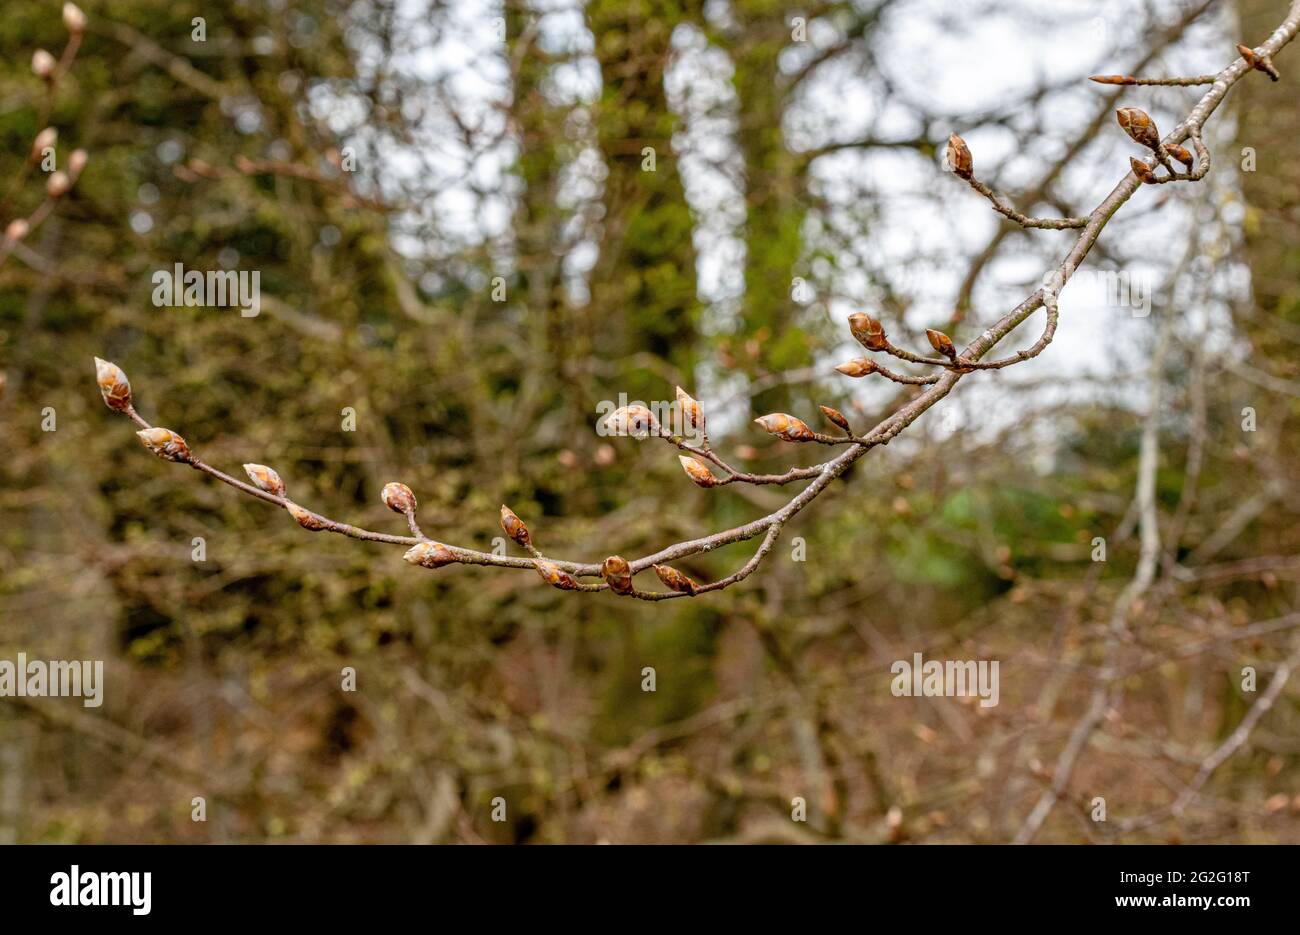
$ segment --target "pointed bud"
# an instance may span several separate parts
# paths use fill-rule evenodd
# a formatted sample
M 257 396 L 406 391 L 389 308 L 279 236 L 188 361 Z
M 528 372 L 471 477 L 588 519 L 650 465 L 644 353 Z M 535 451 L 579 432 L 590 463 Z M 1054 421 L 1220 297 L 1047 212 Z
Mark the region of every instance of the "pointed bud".
M 695 594 L 697 589 L 696 583 L 676 569 L 666 565 L 653 565 L 653 569 L 665 586 L 674 591 L 691 595 Z
M 705 488 L 711 488 L 717 485 L 717 481 L 710 471 L 702 462 L 695 458 L 687 456 L 679 456 L 679 461 L 688 477 L 698 486 Z
M 782 413 L 772 413 L 753 420 L 766 431 L 786 441 L 795 442 L 804 442 L 814 440 L 814 433 L 806 423 L 788 414 Z
M 821 412 L 827 420 L 847 433 L 852 434 L 852 430 L 846 417 L 839 410 L 826 406 L 819 406 Z
M 536 570 L 543 580 L 555 587 L 562 590 L 573 590 L 578 589 L 578 584 L 575 579 L 563 571 L 554 563 L 539 559 L 536 563 Z
M 387 483 L 381 490 L 381 501 L 391 510 L 398 513 L 406 514 L 414 512 L 417 508 L 417 501 L 413 492 L 407 485 L 395 482 Z
M 644 438 L 659 432 L 659 424 L 649 409 L 640 405 L 631 405 L 617 409 L 603 421 L 608 434 L 638 438 Z
M 43 79 L 49 79 L 53 74 L 57 66 L 55 58 L 47 51 L 43 49 L 37 49 L 33 55 L 31 65 L 33 75 Z
M 839 365 L 834 368 L 837 372 L 853 378 L 862 378 L 875 372 L 878 368 L 874 361 L 868 358 L 857 358 Z
M 80 35 L 85 29 L 87 21 L 84 12 L 73 3 L 67 2 L 62 6 L 62 18 L 66 29 L 73 35 Z
M 698 402 L 678 385 L 676 389 L 676 398 L 679 406 L 688 425 L 702 435 L 706 432 L 706 423 L 704 415 Z
M 848 319 L 852 335 L 865 347 L 870 350 L 877 351 L 883 350 L 888 346 L 882 324 L 876 319 L 864 313 L 853 313 Z
M 1155 175 L 1150 166 L 1143 161 L 1130 157 L 1130 163 L 1132 171 L 1141 183 L 1152 183 L 1155 179 Z
M 1127 85 L 1133 83 L 1132 77 L 1121 75 L 1094 75 L 1089 78 L 1091 81 L 1102 84 L 1117 85 Z
M 1268 75 L 1272 81 L 1280 81 L 1280 74 L 1274 66 L 1270 57 L 1258 55 L 1250 48 L 1242 44 L 1237 44 L 1236 49 L 1250 67 L 1261 71 Z
M 285 485 L 281 478 L 275 470 L 264 465 L 253 463 L 244 463 L 243 468 L 254 485 L 261 490 L 278 497 L 284 497 L 286 490 Z
M 63 196 L 70 189 L 71 185 L 70 179 L 66 173 L 62 171 L 55 171 L 48 177 L 46 187 L 48 196 L 56 199 Z
M 124 372 L 115 364 L 95 357 L 96 377 L 104 402 L 111 410 L 124 411 L 130 408 L 132 400 L 130 384 Z
M 629 564 L 622 556 L 612 555 L 605 559 L 601 568 L 601 575 L 614 593 L 622 595 L 630 594 L 633 590 L 631 569 Z
M 945 333 L 930 329 L 926 329 L 926 336 L 934 350 L 942 355 L 954 360 L 957 355 L 954 345 L 950 338 Z
M 973 162 L 971 154 L 967 145 L 961 137 L 955 134 L 951 134 L 947 145 L 946 160 L 950 169 L 962 179 L 969 180 L 973 177 Z
M 502 528 L 509 537 L 519 545 L 525 548 L 531 548 L 531 539 L 528 529 L 516 514 L 506 506 L 502 505 L 500 511 L 500 523 Z
M 43 158 L 45 150 L 55 146 L 58 138 L 58 130 L 52 127 L 47 127 L 38 133 L 34 139 L 30 157 L 33 162 L 38 162 Z
M 88 159 L 88 153 L 83 149 L 76 149 L 71 153 L 68 163 L 68 173 L 73 180 L 77 179 L 86 166 Z
M 1153 150 L 1159 149 L 1160 144 L 1160 134 L 1154 122 L 1147 113 L 1138 108 L 1132 107 L 1124 107 L 1116 111 L 1117 119 L 1120 125 L 1136 142 Z
M 433 542 L 421 542 L 411 548 L 404 553 L 403 557 L 407 562 L 424 567 L 436 569 L 458 561 L 451 549 L 441 543 Z
M 7 241 L 14 242 L 20 241 L 26 237 L 30 231 L 30 224 L 24 219 L 14 219 L 5 229 L 4 236 Z
M 315 514 L 293 502 L 288 500 L 286 507 L 289 513 L 300 526 L 310 531 L 320 531 L 326 528 L 322 519 Z
M 1191 170 L 1194 163 L 1194 156 L 1185 148 L 1176 144 L 1166 144 L 1165 149 L 1166 153 L 1173 159 L 1183 164 L 1187 170 Z
M 143 444 L 156 455 L 165 460 L 181 463 L 187 463 L 192 459 L 191 453 L 184 439 L 166 428 L 156 427 L 139 431 L 137 435 Z

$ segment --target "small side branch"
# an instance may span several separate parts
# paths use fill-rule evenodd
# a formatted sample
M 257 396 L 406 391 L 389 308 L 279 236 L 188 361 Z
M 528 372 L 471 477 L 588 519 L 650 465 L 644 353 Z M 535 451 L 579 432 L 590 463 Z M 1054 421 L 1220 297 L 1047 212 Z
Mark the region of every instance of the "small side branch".
M 1051 218 L 1032 218 L 1018 211 L 1004 198 L 993 191 L 990 187 L 975 176 L 973 170 L 973 160 L 967 145 L 959 135 L 952 134 L 949 139 L 946 158 L 950 168 L 957 176 L 965 181 L 976 191 L 988 199 L 995 211 L 1026 229 L 1048 229 L 1053 230 L 1080 229 L 1086 226 L 1089 219 L 1085 217 Z

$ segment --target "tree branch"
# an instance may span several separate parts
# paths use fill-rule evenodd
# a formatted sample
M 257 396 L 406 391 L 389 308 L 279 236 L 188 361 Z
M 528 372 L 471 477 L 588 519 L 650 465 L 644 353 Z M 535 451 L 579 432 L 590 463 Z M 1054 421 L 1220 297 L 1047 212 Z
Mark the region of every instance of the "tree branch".
M 106 403 L 141 426 L 140 439 L 163 459 L 187 464 L 247 494 L 287 510 L 306 529 L 332 532 L 361 540 L 411 546 L 405 556 L 410 562 L 436 568 L 449 564 L 473 564 L 509 568 L 530 568 L 561 590 L 596 591 L 610 589 L 621 595 L 656 601 L 722 590 L 748 577 L 769 554 L 783 527 L 870 449 L 890 441 L 949 394 L 966 373 L 1006 367 L 1035 357 L 1050 344 L 1057 324 L 1056 297 L 1092 249 L 1107 223 L 1155 172 L 1149 163 L 1134 160 L 1134 166 L 1086 218 L 1071 218 L 1029 226 L 1079 228 L 1078 237 L 1062 261 L 1042 279 L 1045 283 L 986 329 L 959 353 L 946 336 L 932 331 L 931 340 L 943 358 L 919 357 L 889 345 L 878 322 L 863 315 L 876 329 L 857 336 L 871 351 L 887 351 L 913 363 L 941 366 L 945 372 L 934 377 L 910 378 L 874 367 L 873 371 L 900 382 L 917 382 L 929 387 L 882 420 L 864 436 L 823 436 L 792 416 L 777 412 L 758 420 L 770 433 L 787 442 L 844 445 L 846 449 L 819 465 L 793 469 L 781 475 L 754 475 L 734 470 L 712 451 L 703 432 L 703 418 L 694 400 L 679 391 L 678 406 L 704 439 L 700 446 L 689 446 L 674 434 L 667 436 L 674 445 L 721 468 L 727 476 L 709 482 L 683 463 L 689 476 L 704 487 L 730 483 L 781 484 L 807 479 L 811 482 L 780 508 L 754 521 L 699 538 L 683 541 L 630 561 L 612 555 L 601 564 L 549 559 L 531 545 L 530 533 L 519 523 L 532 558 L 499 555 L 428 541 L 419 536 L 413 508 L 405 513 L 415 537 L 376 533 L 309 511 L 288 499 L 275 472 L 273 483 L 248 468 L 255 485 L 244 483 L 194 457 L 183 439 L 169 430 L 150 426 L 135 411 L 125 374 L 113 364 L 97 360 L 97 378 Z M 1209 156 L 1201 141 L 1201 129 L 1235 83 L 1254 67 L 1241 57 L 1214 76 L 1209 90 L 1166 138 L 1150 137 L 1148 144 L 1169 174 L 1160 181 L 1197 181 L 1209 171 Z M 760 536 L 762 540 L 755 554 L 737 571 L 717 581 L 697 585 L 666 563 Z M 981 363 L 981 359 L 1040 308 L 1047 306 L 1047 324 L 1041 337 L 1030 348 L 1000 360 Z M 1300 0 L 1294 0 L 1288 15 L 1264 44 L 1252 51 L 1257 61 L 1268 61 L 1294 38 L 1300 26 Z M 635 437 L 665 436 L 644 407 L 627 407 L 615 413 Z M 1201 161 L 1195 172 L 1175 173 L 1168 164 L 1168 154 L 1190 137 Z M 652 567 L 670 590 L 666 592 L 641 591 L 632 586 L 631 577 Z M 1014 220 L 1023 217 L 1002 204 L 993 196 L 994 207 Z M 603 578 L 600 584 L 578 582 L 581 577 Z M 507 526 L 506 532 L 519 543 L 521 538 Z M 1124 126 L 1137 141 L 1144 142 L 1129 126 Z M 966 181 L 974 179 L 967 164 Z

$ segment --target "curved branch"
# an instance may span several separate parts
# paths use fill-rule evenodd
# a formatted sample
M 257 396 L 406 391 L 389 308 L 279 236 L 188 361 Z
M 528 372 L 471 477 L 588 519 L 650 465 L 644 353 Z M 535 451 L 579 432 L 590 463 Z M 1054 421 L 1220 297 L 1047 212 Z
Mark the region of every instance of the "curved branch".
M 784 483 L 807 478 L 811 481 L 782 507 L 754 521 L 700 538 L 675 543 L 657 552 L 625 563 L 629 576 L 619 593 L 643 600 L 655 601 L 725 589 L 749 576 L 769 554 L 784 525 L 806 507 L 853 464 L 875 446 L 889 442 L 948 394 L 968 372 L 1009 366 L 1037 356 L 1052 341 L 1057 323 L 1056 297 L 1092 249 L 1107 223 L 1144 183 L 1129 171 L 1084 221 L 1073 246 L 1051 274 L 1049 287 L 1039 288 L 996 321 L 965 348 L 950 359 L 925 358 L 905 352 L 894 354 L 908 360 L 945 367 L 922 392 L 876 425 L 865 437 L 834 438 L 810 432 L 788 440 L 847 445 L 844 451 L 818 466 L 793 469 L 783 475 L 751 475 L 735 471 L 706 447 L 694 448 L 671 436 L 672 443 L 728 471 L 727 482 Z M 417 538 L 372 532 L 304 510 L 284 496 L 282 483 L 274 493 L 246 484 L 193 457 L 184 441 L 167 430 L 152 430 L 164 434 L 166 444 L 143 439 L 163 459 L 184 462 L 241 491 L 290 511 L 305 528 L 332 532 L 363 540 L 441 549 L 433 566 L 455 563 L 534 569 L 558 588 L 588 592 L 612 589 L 609 584 L 583 584 L 570 577 L 601 577 L 600 564 L 547 559 L 534 549 L 532 558 L 491 554 L 455 546 L 445 546 L 419 538 L 412 511 L 406 516 Z M 683 589 L 666 592 L 641 592 L 630 585 L 630 574 L 762 535 L 763 539 L 756 553 L 731 576 L 698 586 L 674 571 Z M 1208 153 L 1201 142 L 1201 129 L 1234 84 L 1255 66 L 1240 58 L 1217 74 L 1189 115 L 1157 146 L 1156 153 L 1191 137 L 1202 163 L 1186 180 L 1201 179 L 1209 169 Z M 1043 305 L 1048 309 L 1046 329 L 1035 345 L 1006 358 L 985 363 L 979 361 Z M 147 430 L 153 429 L 133 409 L 127 379 L 115 365 L 100 363 L 99 385 L 109 407 L 126 414 Z M 1254 55 L 1266 61 L 1293 40 L 1300 26 L 1300 0 L 1294 0 L 1288 16 Z

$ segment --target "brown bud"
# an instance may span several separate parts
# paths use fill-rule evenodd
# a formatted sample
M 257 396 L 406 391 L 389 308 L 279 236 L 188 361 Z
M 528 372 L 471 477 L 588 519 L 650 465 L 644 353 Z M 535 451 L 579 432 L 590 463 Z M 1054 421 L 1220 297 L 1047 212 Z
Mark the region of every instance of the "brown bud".
M 706 423 L 704 415 L 698 402 L 678 385 L 676 389 L 676 398 L 679 406 L 688 425 L 702 435 L 706 430 Z
M 417 509 L 417 500 L 412 490 L 405 484 L 394 482 L 390 482 L 381 489 L 381 500 L 389 509 L 395 512 L 405 514 L 413 512 Z
M 1192 153 L 1182 146 L 1175 144 L 1165 144 L 1165 152 L 1173 159 L 1183 164 L 1189 170 L 1193 167 L 1194 159 Z
M 942 355 L 952 359 L 956 358 L 956 351 L 952 341 L 946 334 L 932 329 L 926 329 L 926 336 L 934 350 Z
M 283 481 L 275 470 L 267 466 L 254 463 L 247 463 L 242 466 L 247 475 L 255 486 L 263 491 L 279 497 L 285 496 L 286 489 Z
M 1155 174 L 1149 165 L 1143 161 L 1130 157 L 1130 164 L 1133 172 L 1140 182 L 1145 183 L 1153 183 L 1155 179 Z
M 319 516 L 291 501 L 287 501 L 286 507 L 291 516 L 304 528 L 310 531 L 320 531 L 326 528 L 325 524 Z
M 804 442 L 814 440 L 814 433 L 806 423 L 788 414 L 782 413 L 772 413 L 753 420 L 766 431 L 784 440 L 792 442 Z
M 605 559 L 602 564 L 601 571 L 602 576 L 613 592 L 622 595 L 630 594 L 633 590 L 631 569 L 629 564 L 622 556 L 612 555 Z
M 165 460 L 182 463 L 188 463 L 191 459 L 191 453 L 184 439 L 166 428 L 156 427 L 139 431 L 137 435 L 143 444 L 156 455 Z
M 864 377 L 873 373 L 878 369 L 876 364 L 870 358 L 857 358 L 834 367 L 836 371 L 847 376 L 858 378 Z
M 43 157 L 46 149 L 53 147 L 57 143 L 58 131 L 52 127 L 47 127 L 38 133 L 34 139 L 30 157 L 33 162 L 39 162 Z
M 625 435 L 637 438 L 644 438 L 659 431 L 659 426 L 653 414 L 646 407 L 634 404 L 616 410 L 603 421 L 608 434 Z
M 717 480 L 703 463 L 695 458 L 687 456 L 679 456 L 679 461 L 684 471 L 695 484 L 703 488 L 710 488 L 716 486 Z
M 43 79 L 49 79 L 53 74 L 57 66 L 55 58 L 47 51 L 43 49 L 37 49 L 33 54 L 31 65 L 33 75 Z
M 68 173 L 73 180 L 76 180 L 84 169 L 88 160 L 88 153 L 83 149 L 76 149 L 71 153 L 68 163 Z
M 876 319 L 864 313 L 853 313 L 848 319 L 852 335 L 865 347 L 870 350 L 877 351 L 885 349 L 887 342 L 882 324 Z
M 852 430 L 848 421 L 842 413 L 834 408 L 822 405 L 818 407 L 826 419 L 833 424 L 842 429 L 846 432 L 852 434 Z
M 1133 83 L 1133 78 L 1123 75 L 1094 75 L 1089 78 L 1091 81 L 1102 84 L 1117 85 L 1127 85 Z
M 1280 74 L 1274 66 L 1270 57 L 1258 55 L 1250 48 L 1242 44 L 1237 44 L 1236 49 L 1250 67 L 1261 71 L 1268 75 L 1272 81 L 1280 81 Z
M 48 177 L 46 187 L 49 197 L 57 199 L 67 193 L 71 186 L 71 182 L 67 174 L 62 171 L 55 171 Z
M 697 585 L 688 577 L 676 569 L 666 565 L 653 565 L 653 569 L 665 586 L 674 591 L 691 595 L 696 593 Z
M 71 2 L 65 2 L 62 8 L 62 17 L 65 27 L 72 35 L 80 35 L 84 30 L 87 22 L 86 17 L 82 10 Z
M 555 587 L 562 590 L 573 590 L 578 589 L 578 584 L 575 579 L 563 571 L 554 563 L 539 559 L 536 563 L 536 570 L 543 580 Z
M 506 506 L 502 505 L 500 511 L 500 523 L 502 528 L 511 539 L 519 545 L 525 548 L 531 548 L 531 539 L 528 529 L 516 514 Z
M 96 377 L 104 402 L 110 408 L 116 411 L 124 411 L 130 408 L 132 399 L 129 381 L 124 372 L 115 364 L 95 357 Z
M 15 219 L 6 226 L 4 236 L 7 241 L 14 242 L 20 241 L 26 237 L 30 231 L 30 224 L 24 219 Z
M 1153 150 L 1159 149 L 1160 144 L 1160 134 L 1155 124 L 1147 113 L 1138 108 L 1132 107 L 1124 107 L 1116 111 L 1118 123 L 1136 142 Z
M 973 162 L 971 154 L 967 145 L 961 137 L 955 134 L 951 134 L 948 142 L 946 156 L 947 164 L 956 175 L 965 180 L 970 180 L 973 176 Z
M 436 569 L 458 561 L 451 549 L 441 543 L 433 542 L 421 542 L 407 550 L 403 556 L 406 561 L 419 566 Z

